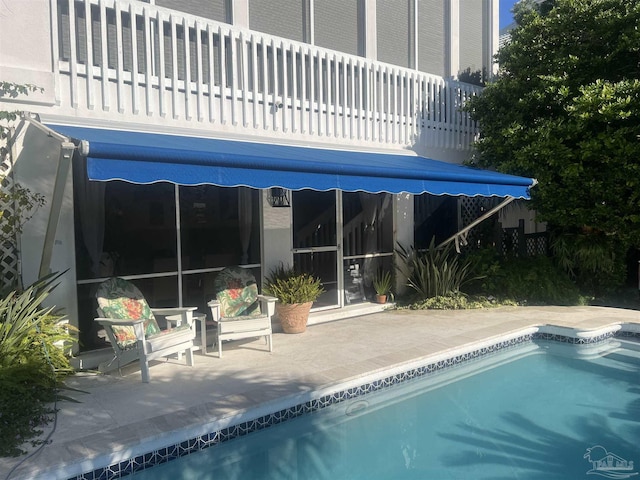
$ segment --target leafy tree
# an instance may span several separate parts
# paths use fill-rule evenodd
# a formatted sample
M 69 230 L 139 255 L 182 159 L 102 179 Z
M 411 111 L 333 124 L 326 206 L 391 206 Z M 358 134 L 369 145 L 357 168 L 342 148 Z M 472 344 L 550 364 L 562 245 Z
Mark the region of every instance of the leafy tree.
M 548 0 L 539 5 L 527 0 L 517 4 L 514 11 L 517 26 L 511 33 L 511 40 L 498 53 L 499 77 L 486 87 L 483 94 L 470 102 L 468 107 L 474 118 L 480 122 L 481 133 L 474 162 L 481 166 L 496 168 L 501 171 L 538 178 L 539 184 L 532 191 L 532 207 L 538 211 L 540 217 L 562 233 L 581 234 L 579 245 L 592 243 L 607 244 L 618 253 L 617 264 L 624 266 L 624 254 L 628 246 L 640 246 L 640 27 L 640 3 L 636 0 Z

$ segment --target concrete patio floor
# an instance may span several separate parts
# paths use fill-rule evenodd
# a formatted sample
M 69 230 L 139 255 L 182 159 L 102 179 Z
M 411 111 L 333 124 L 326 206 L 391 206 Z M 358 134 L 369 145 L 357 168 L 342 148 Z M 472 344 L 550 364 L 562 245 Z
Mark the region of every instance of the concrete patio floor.
M 49 444 L 29 458 L 0 458 L 1 479 L 66 478 L 165 446 L 172 442 L 212 431 L 212 426 L 228 424 L 242 414 L 263 414 L 278 410 L 294 399 L 314 391 L 330 389 L 334 386 L 393 368 L 429 358 L 534 326 L 554 325 L 582 330 L 594 330 L 621 323 L 640 323 L 640 311 L 598 307 L 503 307 L 494 309 L 454 311 L 419 311 L 393 310 L 309 326 L 305 333 L 297 335 L 274 334 L 274 353 L 269 353 L 263 340 L 230 342 L 224 345 L 224 356 L 221 360 L 214 351 L 206 355 L 195 353 L 195 367 L 189 367 L 176 359 L 154 364 L 151 369 L 151 384 L 141 384 L 139 368 L 135 365 L 109 375 L 80 373 L 68 379 L 67 386 L 87 393 L 63 392 L 81 402 L 60 401 L 57 422 Z M 51 423 L 44 435 L 54 429 Z

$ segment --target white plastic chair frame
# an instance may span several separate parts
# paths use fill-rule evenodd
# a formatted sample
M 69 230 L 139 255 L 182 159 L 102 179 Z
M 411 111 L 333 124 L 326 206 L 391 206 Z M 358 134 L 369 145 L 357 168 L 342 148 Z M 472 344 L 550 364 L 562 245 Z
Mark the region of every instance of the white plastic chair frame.
M 102 315 L 94 320 L 104 327 L 105 331 L 114 349 L 115 356 L 110 362 L 100 365 L 99 370 L 104 372 L 109 370 L 112 363 L 116 360 L 118 369 L 138 359 L 143 383 L 150 383 L 149 361 L 164 358 L 174 354 L 179 355 L 185 352 L 187 366 L 194 366 L 193 352 L 194 340 L 196 334 L 192 316 L 197 307 L 176 307 L 174 308 L 151 308 L 152 314 L 161 316 L 174 315 L 180 315 L 181 319 L 174 330 L 156 335 L 150 338 L 146 337 L 143 325 L 146 319 L 133 320 L 127 319 L 115 319 L 103 317 L 102 311 L 98 308 L 98 315 Z M 133 326 L 137 341 L 135 347 L 121 348 L 111 327 L 116 326 Z M 189 329 L 176 329 L 183 324 L 191 325 Z
M 270 352 L 273 352 L 272 329 L 271 319 L 275 311 L 275 303 L 277 298 L 264 295 L 258 295 L 262 316 L 256 316 L 221 317 L 220 304 L 219 300 L 213 300 L 207 303 L 211 310 L 213 319 L 217 324 L 217 345 L 219 358 L 222 358 L 222 340 L 234 340 L 264 336 Z

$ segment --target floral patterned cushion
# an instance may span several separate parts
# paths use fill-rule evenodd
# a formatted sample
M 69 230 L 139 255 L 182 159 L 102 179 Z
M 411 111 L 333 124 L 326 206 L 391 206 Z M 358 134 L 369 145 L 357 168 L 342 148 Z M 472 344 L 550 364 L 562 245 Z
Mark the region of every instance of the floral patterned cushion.
M 150 337 L 161 331 L 149 306 L 139 290 L 131 283 L 123 279 L 114 277 L 103 282 L 99 287 L 96 294 L 98 305 L 104 317 L 115 319 L 129 319 L 133 320 L 146 319 L 144 323 L 145 335 Z M 132 326 L 113 326 L 112 330 L 120 348 L 126 348 L 135 344 L 137 340 Z
M 221 314 L 222 317 L 253 316 L 257 316 L 261 315 L 258 299 L 258 290 L 255 278 L 249 270 L 236 267 L 228 267 L 221 271 L 218 275 L 214 283 L 214 288 L 216 292 L 216 298 L 220 302 Z

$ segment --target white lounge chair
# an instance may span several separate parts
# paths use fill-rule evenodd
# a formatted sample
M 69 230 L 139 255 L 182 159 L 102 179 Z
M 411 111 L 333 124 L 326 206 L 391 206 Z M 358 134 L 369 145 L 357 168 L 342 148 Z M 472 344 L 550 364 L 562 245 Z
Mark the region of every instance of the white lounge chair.
M 213 319 L 217 324 L 217 340 L 219 357 L 222 358 L 222 341 L 264 336 L 270 352 L 273 351 L 272 331 L 271 318 L 274 314 L 276 297 L 259 295 L 255 278 L 249 270 L 236 267 L 227 267 L 219 273 L 214 283 L 214 289 L 216 293 L 216 299 L 209 302 Z
M 149 361 L 185 352 L 187 364 L 193 366 L 193 348 L 196 331 L 192 321 L 192 315 L 197 307 L 184 307 L 151 309 L 141 293 L 133 284 L 121 278 L 113 277 L 100 284 L 96 293 L 99 317 L 95 319 L 104 329 L 113 347 L 115 355 L 111 361 L 98 367 L 102 371 L 107 371 L 113 368 L 120 368 L 136 360 L 140 362 L 142 381 L 146 383 L 150 382 Z M 175 328 L 162 331 L 159 327 L 154 315 L 181 315 L 181 319 Z

